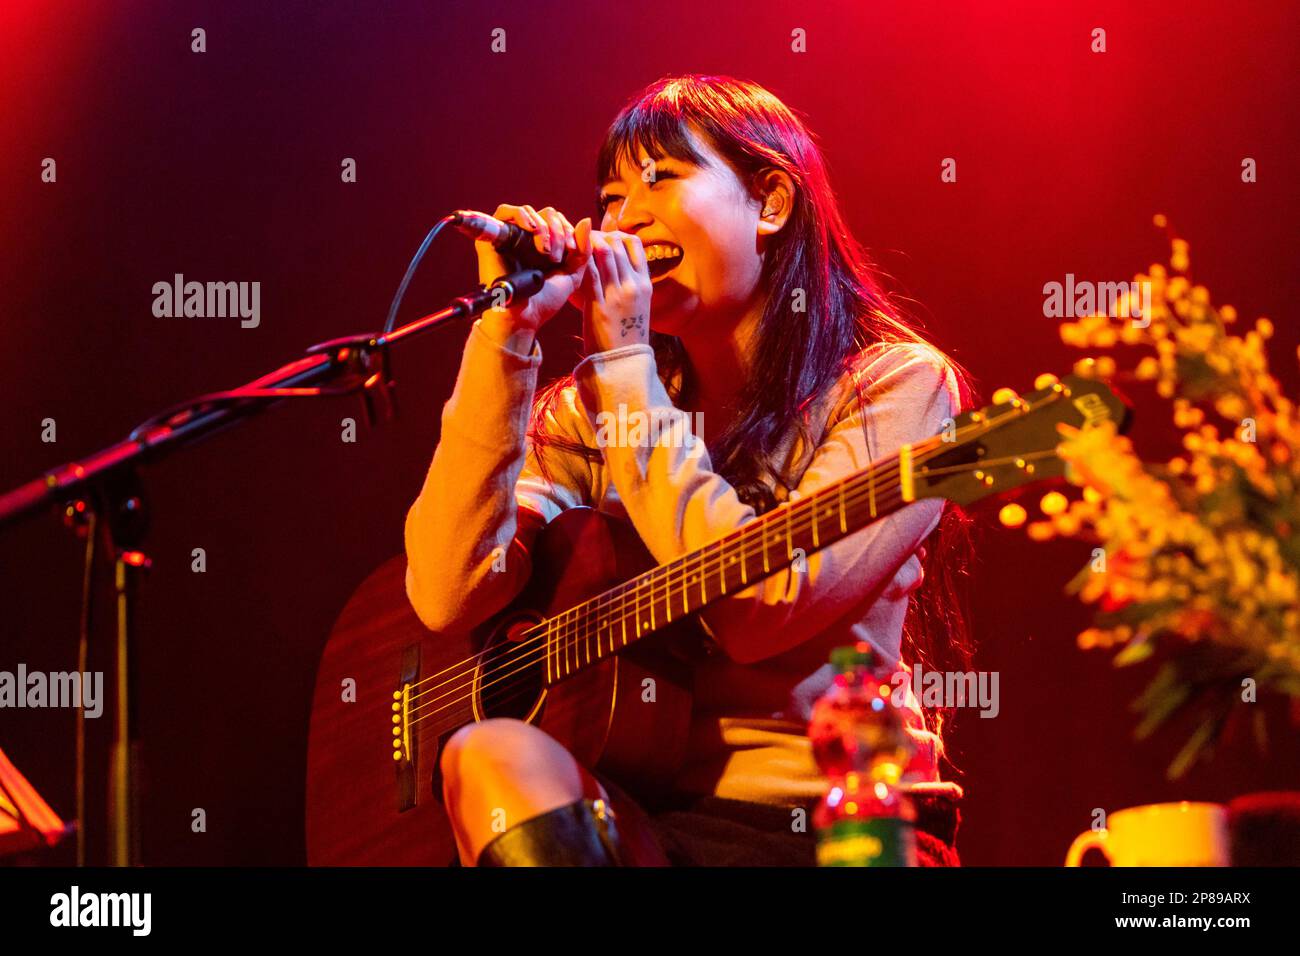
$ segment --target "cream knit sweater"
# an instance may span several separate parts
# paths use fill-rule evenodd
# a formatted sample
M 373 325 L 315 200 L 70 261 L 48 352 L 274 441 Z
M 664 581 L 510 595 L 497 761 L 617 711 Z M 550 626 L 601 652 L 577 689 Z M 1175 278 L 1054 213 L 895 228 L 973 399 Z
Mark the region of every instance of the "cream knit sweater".
M 476 322 L 466 342 L 455 390 L 443 409 L 441 437 L 421 492 L 409 511 L 405 528 L 408 599 L 423 622 L 434 631 L 468 630 L 504 607 L 522 588 L 530 573 L 528 547 L 538 528 L 567 508 L 586 505 L 628 519 L 656 560 L 664 563 L 722 537 L 756 516 L 712 468 L 702 440 L 602 446 L 602 461 L 590 461 L 548 445 L 544 479 L 535 450 L 525 437 L 542 357 L 538 344 L 527 357 L 496 343 Z M 823 791 L 805 732 L 812 704 L 830 682 L 829 650 L 864 639 L 897 667 L 906 606 L 922 579 L 917 550 L 941 518 L 942 501 L 923 499 L 811 556 L 802 570 L 786 569 L 705 609 L 700 617 L 720 649 L 696 667 L 696 696 L 688 758 L 675 784 L 677 791 L 784 805 L 807 804 Z M 856 369 L 867 400 L 864 412 L 848 374 L 814 411 L 813 435 L 822 434 L 810 456 L 793 434 L 786 440 L 787 463 L 797 462 L 795 490 L 774 489 L 778 501 L 808 493 L 864 468 L 904 444 L 934 435 L 960 409 L 956 379 L 939 351 L 911 344 L 872 347 L 860 354 Z M 672 405 L 649 345 L 633 345 L 589 355 L 575 369 L 576 386 L 565 389 L 546 427 L 595 449 L 599 415 L 643 413 L 662 425 L 660 434 L 671 437 L 675 420 L 688 417 Z M 955 784 L 938 785 L 939 740 L 925 730 L 919 705 L 909 690 L 907 717 L 930 770 L 917 781 L 922 787 L 961 791 Z M 506 554 L 505 570 L 493 570 L 499 548 Z

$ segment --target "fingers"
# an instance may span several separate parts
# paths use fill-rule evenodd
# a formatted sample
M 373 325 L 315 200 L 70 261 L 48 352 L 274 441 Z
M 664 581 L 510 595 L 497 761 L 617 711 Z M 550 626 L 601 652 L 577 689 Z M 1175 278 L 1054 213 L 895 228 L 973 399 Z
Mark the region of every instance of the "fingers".
M 565 250 L 572 251 L 577 247 L 574 238 L 574 227 L 562 213 L 552 207 L 547 207 L 541 210 L 541 215 L 546 219 L 551 229 L 553 245 L 561 250 L 560 254 L 561 258 Z
M 648 275 L 648 264 L 646 254 L 641 240 L 634 235 L 619 233 L 622 238 L 627 261 L 631 269 L 630 278 L 632 273 L 644 273 Z
M 605 301 L 603 286 L 594 256 L 588 258 L 582 279 L 581 288 L 585 296 L 592 301 L 603 305 Z
M 605 285 L 615 285 L 621 282 L 618 255 L 617 249 L 621 249 L 621 244 L 614 243 L 608 233 L 598 231 L 591 234 L 593 260 L 598 270 L 601 282 Z
M 648 279 L 648 262 L 643 245 L 637 236 L 620 232 L 607 232 L 594 229 L 590 217 L 584 219 L 572 230 L 577 256 L 573 262 L 574 269 L 583 271 L 581 289 L 583 294 L 602 303 L 607 299 L 606 291 L 616 286 L 631 284 L 638 276 Z
M 528 204 L 520 205 L 500 204 L 494 214 L 495 218 L 517 225 L 533 235 L 535 245 L 539 252 L 549 256 L 555 263 L 562 260 L 565 250 L 576 250 L 575 229 L 559 211 L 549 206 L 540 211 Z
M 569 271 L 575 274 L 580 274 L 585 272 L 588 266 L 591 252 L 590 237 L 592 229 L 590 216 L 582 220 L 575 226 L 569 227 L 569 235 L 566 246 L 570 251 L 567 267 Z
M 597 254 L 596 259 L 607 282 L 631 283 L 639 274 L 648 278 L 648 267 L 645 251 L 638 236 L 620 232 L 599 232 L 591 234 L 596 238 L 596 247 L 606 249 L 607 253 L 603 256 Z
M 555 261 L 559 261 L 559 257 L 562 253 L 557 254 L 559 247 L 553 236 L 551 228 L 546 219 L 531 205 L 525 205 L 520 208 L 528 215 L 533 228 L 528 231 L 534 232 L 534 241 L 538 250 L 549 256 Z
M 558 263 L 563 259 L 570 243 L 570 237 L 571 227 L 563 215 L 552 207 L 546 207 L 538 213 L 545 223 L 548 233 L 548 252 L 552 260 Z
M 570 258 L 570 267 L 577 280 L 577 287 L 570 301 L 581 310 L 584 306 L 584 300 L 593 300 L 603 304 L 603 292 L 593 256 L 592 236 L 593 232 L 591 217 L 586 217 L 578 223 L 574 230 L 575 255 Z
M 573 234 L 576 251 L 580 257 L 590 256 L 591 250 L 592 221 L 590 217 L 586 217 L 574 227 Z

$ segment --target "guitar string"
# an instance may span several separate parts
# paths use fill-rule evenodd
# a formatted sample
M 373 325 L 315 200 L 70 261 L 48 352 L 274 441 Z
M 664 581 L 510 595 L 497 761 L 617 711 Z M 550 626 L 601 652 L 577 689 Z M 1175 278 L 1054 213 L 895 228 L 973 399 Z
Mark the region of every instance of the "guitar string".
M 661 594 L 663 590 L 659 586 L 664 575 L 660 572 L 662 568 L 673 568 L 677 561 L 645 573 L 643 582 L 625 590 L 623 586 L 618 586 L 595 598 L 599 602 L 590 608 L 588 612 L 596 612 L 616 602 L 621 602 L 624 611 L 628 610 L 628 597 L 635 597 L 634 609 L 639 610 L 645 596 L 644 591 L 650 585 L 651 591 L 649 596 L 652 600 Z M 538 625 L 525 633 L 531 633 L 539 627 L 543 629 L 536 637 L 520 640 L 518 646 L 535 643 L 540 640 L 551 638 L 550 644 L 557 645 L 564 641 L 566 648 L 572 645 L 570 628 L 576 629 L 577 621 L 585 615 L 577 613 L 588 602 L 572 607 L 547 620 L 553 623 L 549 626 Z M 710 572 L 726 567 L 723 563 L 711 563 L 729 542 L 726 537 L 700 548 L 698 574 L 703 575 L 706 569 Z M 452 665 L 413 684 L 412 688 L 420 687 L 450 671 L 466 665 L 477 665 L 478 655 Z M 880 484 L 873 483 L 867 490 L 868 497 L 873 489 L 879 492 L 886 492 L 901 484 L 901 480 L 894 477 L 881 478 Z M 764 529 L 767 523 L 778 524 L 769 516 L 763 526 L 757 527 L 745 526 L 743 535 L 756 539 L 761 537 L 766 544 L 767 535 Z M 845 496 L 845 502 L 853 501 L 855 504 L 862 499 L 860 491 Z M 806 521 L 802 515 L 799 519 L 799 531 L 811 526 L 812 521 Z M 414 695 L 413 700 L 424 696 L 435 687 Z M 690 562 L 683 562 L 678 570 L 687 571 Z M 814 501 L 814 495 L 799 501 Z M 562 622 L 557 630 L 554 625 L 557 620 Z M 789 527 L 790 534 L 794 529 L 792 523 Z M 444 680 L 439 686 L 449 682 Z M 814 510 L 806 507 L 804 511 Z M 571 616 L 573 620 L 564 620 Z
M 653 604 L 664 592 L 663 579 L 672 573 L 653 569 L 642 583 L 631 588 L 623 587 L 613 589 L 595 599 L 596 603 L 588 607 L 586 602 L 561 613 L 556 617 L 525 632 L 524 639 L 514 644 L 517 649 L 540 641 L 546 644 L 542 651 L 554 650 L 558 661 L 562 655 L 567 666 L 569 649 L 585 640 L 589 642 L 591 628 L 589 619 L 615 602 L 620 602 L 623 619 L 631 609 L 639 616 L 644 601 L 653 610 Z M 701 577 L 716 570 L 725 571 L 726 561 L 715 561 L 725 547 L 762 538 L 763 552 L 767 551 L 766 523 L 753 528 L 746 528 L 730 542 L 726 537 L 700 550 L 699 567 L 696 572 Z M 870 481 L 866 487 L 845 495 L 841 500 L 843 505 L 851 501 L 856 505 L 865 496 L 888 493 L 901 485 L 901 476 L 891 469 L 888 477 L 882 478 L 879 484 Z M 914 463 L 919 464 L 929 460 L 937 453 L 951 451 L 937 446 L 952 443 L 942 441 L 942 435 L 937 435 L 916 444 L 924 447 L 919 455 L 914 455 Z M 412 688 L 421 688 L 450 671 L 468 668 L 472 672 L 477 668 L 479 654 L 450 666 L 411 685 Z M 817 524 L 817 508 L 811 504 L 797 520 L 800 533 Z M 415 700 L 421 699 L 462 675 L 453 675 L 435 686 L 422 690 L 408 699 Z M 954 466 L 955 470 L 992 466 L 995 462 L 985 461 L 968 465 Z M 983 422 L 973 422 L 964 429 L 958 429 L 958 437 L 963 430 L 981 429 L 985 427 Z M 669 564 L 661 567 L 689 573 L 689 562 L 683 562 L 678 569 Z M 792 519 L 787 518 L 787 539 L 794 533 L 795 527 Z M 816 502 L 819 494 L 815 493 L 800 501 Z M 668 581 L 666 587 L 669 600 L 675 583 Z M 532 639 L 526 635 L 533 632 L 539 632 Z M 683 581 L 683 591 L 689 586 Z M 832 493 L 827 498 L 839 497 Z M 446 692 L 435 699 L 446 697 Z M 941 470 L 937 469 L 931 472 L 937 474 Z M 629 597 L 633 600 L 629 609 Z M 1013 456 L 1009 461 L 1021 456 Z
M 633 588 L 625 590 L 623 586 L 617 586 L 594 598 L 598 603 L 591 607 L 589 611 L 598 611 L 605 606 L 621 600 L 625 606 L 627 596 L 632 595 L 650 585 L 654 587 L 658 587 L 658 580 L 649 580 L 657 577 L 661 578 L 665 575 L 659 573 L 664 568 L 671 568 L 678 563 L 680 559 L 669 564 L 653 569 L 638 577 L 644 576 L 648 579 Z M 549 625 L 544 627 L 540 624 L 525 633 L 531 633 L 539 627 L 543 628 L 542 632 L 536 636 L 519 643 L 528 643 L 549 637 L 566 639 L 570 636 L 567 632 L 570 627 L 576 624 L 577 619 L 581 616 L 576 612 L 590 602 L 584 602 L 579 605 L 561 612 L 548 620 L 552 622 L 572 616 L 573 621 L 566 621 L 561 625 L 559 630 L 554 630 Z M 766 534 L 761 530 L 769 523 L 776 523 L 772 516 L 780 511 L 770 513 L 761 520 L 765 523 L 753 522 L 741 529 L 741 535 L 736 538 L 740 541 L 740 536 L 761 537 L 766 543 Z M 474 667 L 478 659 L 478 655 L 448 666 L 441 671 L 435 673 L 412 684 L 411 688 L 418 688 L 436 679 L 449 671 L 469 665 Z M 704 561 L 709 550 L 720 551 L 728 542 L 730 535 L 699 549 L 700 561 L 700 573 L 704 572 Z M 888 477 L 882 477 L 880 484 L 868 483 L 868 495 L 873 488 L 884 490 L 892 488 L 900 479 L 895 479 L 892 468 Z M 798 501 L 815 501 L 819 494 L 829 491 L 829 487 Z M 896 453 L 883 461 L 875 468 L 880 468 L 898 457 Z M 920 462 L 927 460 L 932 456 L 927 452 L 913 460 Z M 937 440 L 942 436 L 932 436 L 920 444 L 926 444 Z M 861 478 L 866 475 L 866 471 L 857 473 L 857 477 Z M 637 594 L 637 605 L 639 608 L 641 596 Z M 979 423 L 973 423 L 966 428 L 977 427 Z M 687 563 L 683 562 L 681 566 L 682 570 L 686 569 Z M 798 502 L 792 502 L 791 507 L 797 506 Z M 424 694 L 422 693 L 415 695 L 416 699 Z M 855 492 L 853 497 L 857 498 L 859 494 Z M 715 566 L 708 569 L 714 571 Z M 845 482 L 853 479 L 848 477 Z M 850 500 L 846 495 L 845 501 Z
M 509 664 L 516 665 L 513 670 L 504 671 L 495 679 L 486 682 L 479 687 L 481 691 L 502 683 L 522 672 L 532 668 L 539 655 L 545 649 L 535 648 L 527 651 L 519 652 L 524 646 L 524 641 L 513 645 L 502 645 L 506 650 L 514 652 L 514 658 Z M 473 696 L 473 692 L 454 699 L 445 704 L 435 707 L 436 702 L 461 689 L 473 686 L 474 681 L 472 677 L 470 681 L 440 695 L 433 701 L 426 702 L 419 707 L 413 709 L 411 713 L 420 715 L 414 720 L 410 721 L 410 725 L 416 724 Z M 1052 451 L 1043 453 L 1030 453 L 1028 457 L 1037 458 L 1053 455 Z M 493 696 L 500 697 L 499 693 L 494 695 L 479 694 L 486 703 Z M 991 460 L 980 463 L 985 465 L 1001 463 L 1002 460 Z M 1004 459 L 1011 462 L 1017 458 L 1026 459 L 1025 455 Z M 586 664 L 592 663 L 589 654 Z M 577 666 L 585 666 L 580 659 Z M 600 648 L 598 655 L 604 651 Z M 587 628 L 589 638 L 590 628 Z M 688 615 L 695 612 L 686 612 Z M 613 646 L 611 642 L 611 654 Z
M 411 710 L 407 723 L 407 727 L 415 727 L 474 697 L 474 674 L 477 670 L 472 670 L 468 681 L 464 681 L 430 701 L 426 701 Z M 501 684 L 533 668 L 543 660 L 547 652 L 547 647 L 533 647 L 523 651 L 523 642 L 508 649 L 514 651 L 512 658 L 505 666 L 511 668 L 496 675 L 489 681 L 479 685 L 479 695 L 486 703 L 491 699 L 499 700 L 508 697 L 510 693 L 493 692 L 490 696 L 482 693 L 490 688 Z M 450 696 L 453 698 L 443 703 L 437 703 Z M 421 733 L 427 728 L 422 726 Z
M 501 694 L 485 695 L 481 692 L 506 681 L 523 672 L 532 668 L 546 648 L 535 648 L 522 652 L 525 642 L 519 642 L 518 644 L 505 646 L 507 650 L 513 651 L 513 658 L 506 666 L 513 666 L 512 670 L 504 671 L 493 679 L 480 685 L 479 695 L 486 703 L 494 697 L 500 698 Z M 439 706 L 434 706 L 438 701 L 459 690 L 473 687 L 474 681 L 472 677 L 471 680 L 412 710 L 410 715 L 419 715 L 408 721 L 408 726 L 413 726 L 433 717 L 438 713 L 472 697 L 473 691 Z M 1025 460 L 1053 455 L 1053 451 L 1024 455 L 1012 456 L 1005 459 L 992 459 L 965 466 L 952 466 L 942 470 L 946 472 L 974 469 L 978 466 L 989 466 L 1017 460 Z M 799 529 L 803 530 L 811 526 L 811 522 L 803 522 Z M 591 664 L 590 654 L 585 664 Z M 641 602 L 638 599 L 637 606 L 639 612 Z M 579 660 L 578 667 L 584 666 Z M 889 504 L 894 504 L 891 496 Z M 651 596 L 650 600 L 655 600 L 656 596 Z M 590 637 L 590 627 L 586 636 Z M 886 491 L 894 491 L 892 487 Z M 846 502 L 851 499 L 846 496 Z M 596 628 L 597 635 L 600 629 Z
M 568 609 L 527 631 L 516 645 L 521 647 L 541 640 L 555 647 L 557 660 L 562 644 L 565 657 L 573 644 L 587 638 L 587 634 L 578 634 L 579 622 L 599 613 L 614 602 L 620 602 L 624 618 L 628 609 L 628 597 L 636 598 L 633 608 L 639 613 L 645 588 L 650 587 L 649 604 L 653 604 L 660 594 L 659 586 L 663 578 L 672 575 L 664 568 L 675 569 L 677 561 L 645 573 L 646 580 L 632 588 L 615 587 L 589 601 Z M 479 654 L 447 667 L 412 684 L 411 689 L 421 688 L 451 671 L 477 668 Z M 921 453 L 914 456 L 914 463 L 922 463 L 934 457 L 934 453 L 944 451 L 937 445 L 953 443 L 942 441 L 942 433 L 917 442 L 913 447 L 923 446 Z M 753 522 L 756 527 L 744 528 L 735 539 L 740 544 L 748 539 L 762 538 L 764 555 L 767 549 L 766 523 Z M 713 559 L 708 556 L 710 549 L 719 555 L 729 540 L 725 537 L 700 549 L 699 566 L 696 573 L 702 577 L 706 572 L 706 562 Z M 888 491 L 902 481 L 891 468 L 887 477 L 882 478 L 879 485 L 869 481 L 866 490 L 868 497 L 876 490 Z M 957 431 L 954 440 L 961 438 L 963 432 L 975 430 L 987 430 L 987 418 L 970 423 Z M 455 679 L 458 675 L 453 675 L 433 687 L 422 690 L 408 699 L 417 700 Z M 817 507 L 811 506 L 803 510 L 809 512 L 808 521 L 800 524 L 800 531 L 816 523 Z M 811 495 L 800 501 L 816 501 L 819 496 L 839 497 L 828 493 L 831 488 L 840 487 L 838 483 Z M 856 503 L 861 500 L 861 491 L 840 498 L 841 506 L 851 498 Z M 878 469 L 900 457 L 896 452 L 872 469 Z M 724 563 L 707 566 L 708 573 L 726 567 Z M 683 572 L 689 572 L 689 562 L 682 562 L 679 569 Z M 793 531 L 793 527 L 787 518 L 787 538 Z M 1026 405 L 1017 417 L 1021 417 L 1032 409 Z M 1060 393 L 1054 392 L 1043 401 L 1053 400 Z M 526 637 L 539 629 L 542 631 L 532 638 Z M 674 585 L 670 581 L 666 587 L 670 593 Z M 868 472 L 859 472 L 857 478 L 865 476 Z M 848 477 L 844 482 L 854 480 Z

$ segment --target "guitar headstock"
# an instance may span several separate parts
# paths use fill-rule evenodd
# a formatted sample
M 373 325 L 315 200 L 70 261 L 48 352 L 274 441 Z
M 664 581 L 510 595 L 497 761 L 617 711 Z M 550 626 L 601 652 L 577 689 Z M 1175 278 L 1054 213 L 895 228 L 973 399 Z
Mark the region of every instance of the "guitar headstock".
M 1046 387 L 1022 396 L 1009 395 L 1007 400 L 956 417 L 954 425 L 915 452 L 913 482 L 915 497 L 942 497 L 964 505 L 1039 480 L 1063 476 L 1065 465 L 1055 452 L 1061 438 L 1057 426 L 1063 424 L 1085 429 L 1111 420 L 1123 432 L 1131 419 L 1129 407 L 1103 382 L 1071 375 Z

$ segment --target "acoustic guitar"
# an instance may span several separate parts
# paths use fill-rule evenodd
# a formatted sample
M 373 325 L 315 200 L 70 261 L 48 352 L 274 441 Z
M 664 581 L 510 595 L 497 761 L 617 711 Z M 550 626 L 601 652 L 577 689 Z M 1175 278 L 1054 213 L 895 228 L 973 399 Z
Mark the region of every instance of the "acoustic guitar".
M 588 508 L 568 509 L 539 532 L 532 556 L 533 573 L 526 588 L 508 608 L 468 634 L 433 634 L 417 619 L 404 594 L 405 557 L 397 556 L 376 570 L 349 600 L 326 644 L 317 674 L 310 724 L 306 813 L 307 858 L 312 865 L 449 865 L 456 857 L 455 843 L 441 800 L 439 756 L 448 736 L 469 723 L 503 715 L 533 722 L 564 744 L 579 762 L 608 776 L 633 793 L 652 790 L 671 777 L 683 754 L 690 715 L 691 648 L 699 646 L 692 615 L 921 498 L 942 498 L 964 505 L 1038 480 L 1061 477 L 1065 466 L 1056 453 L 1060 424 L 1084 429 L 1109 420 L 1125 428 L 1129 409 L 1103 383 L 1072 376 L 1032 393 L 961 415 L 940 435 L 906 446 L 873 466 L 758 517 L 718 541 L 656 567 L 631 527 Z

